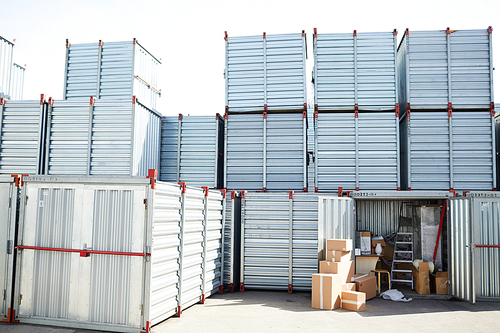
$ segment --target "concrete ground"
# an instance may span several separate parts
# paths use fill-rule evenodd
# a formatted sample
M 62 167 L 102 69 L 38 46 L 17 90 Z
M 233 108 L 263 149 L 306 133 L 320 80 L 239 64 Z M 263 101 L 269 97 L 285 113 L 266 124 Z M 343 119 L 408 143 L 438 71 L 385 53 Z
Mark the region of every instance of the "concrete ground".
M 417 299 L 408 303 L 388 301 L 378 298 L 367 301 L 366 311 L 358 313 L 340 309 L 332 311 L 318 310 L 310 308 L 310 293 L 297 292 L 292 294 L 281 292 L 247 291 L 243 293 L 226 293 L 209 297 L 204 305 L 198 304 L 186 309 L 180 318 L 171 318 L 153 328 L 152 333 L 197 332 L 248 332 L 252 333 L 271 332 L 317 332 L 326 331 L 353 332 L 385 332 L 389 331 L 412 332 L 432 331 L 441 332 L 499 332 L 500 302 L 479 302 L 473 305 L 466 302 L 449 300 L 427 300 Z M 19 324 L 0 324 L 0 333 L 72 333 L 95 332 L 90 331 Z

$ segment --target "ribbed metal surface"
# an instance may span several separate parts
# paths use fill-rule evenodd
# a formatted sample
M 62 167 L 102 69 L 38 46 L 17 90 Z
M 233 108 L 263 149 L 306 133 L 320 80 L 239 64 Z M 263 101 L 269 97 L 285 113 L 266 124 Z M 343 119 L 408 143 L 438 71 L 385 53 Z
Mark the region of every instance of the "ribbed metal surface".
M 157 84 L 158 70 L 160 62 L 134 40 L 123 42 L 103 42 L 87 44 L 68 44 L 66 58 L 65 90 L 64 95 L 65 99 L 83 98 L 88 99 L 90 95 L 100 99 L 121 99 L 130 100 L 135 95 L 139 102 L 151 109 L 157 109 L 157 100 L 160 95 Z
M 314 123 L 314 109 L 310 108 L 307 111 L 307 145 L 308 161 L 307 172 L 308 178 L 307 180 L 308 192 L 314 192 L 315 180 L 315 157 L 314 153 L 315 139 L 314 130 L 315 132 Z
M 44 143 L 46 115 L 46 103 L 38 101 L 4 101 L 4 104 L 0 106 L 0 173 L 5 174 L 40 174 L 43 170 Z
M 6 39 L 0 36 L 0 97 L 6 98 L 10 98 L 9 94 L 10 92 L 11 77 L 13 68 L 13 60 L 12 60 L 14 44 Z
M 224 286 L 229 288 L 230 292 L 238 288 L 238 284 L 240 280 L 240 260 L 241 238 L 241 199 L 239 193 L 232 190 L 231 195 L 227 194 L 226 205 L 226 209 L 224 231 Z
M 131 175 L 144 176 L 148 175 L 148 169 L 160 170 L 160 151 L 161 129 L 161 114 L 151 110 L 139 103 L 133 104 L 134 119 L 132 137 L 133 148 L 132 159 L 132 171 Z
M 10 99 L 13 100 L 23 100 L 24 82 L 25 67 L 22 66 L 15 63 L 13 63 L 13 67 L 12 71 L 10 89 Z
M 381 33 L 357 33 L 315 34 L 313 43 L 314 49 L 314 56 L 315 76 L 314 80 L 315 96 L 315 103 L 319 110 L 353 110 L 357 103 L 359 110 L 380 111 L 394 110 L 398 99 L 398 94 L 396 89 L 398 82 L 396 67 L 396 49 L 397 37 L 393 32 Z
M 453 112 L 451 117 L 445 112 L 411 112 L 411 118 L 404 117 L 401 122 L 402 175 L 403 187 L 420 190 L 443 190 L 451 188 L 458 190 L 490 190 L 496 187 L 496 162 L 494 158 L 495 142 L 494 122 L 489 111 L 466 112 Z
M 268 110 L 302 110 L 307 102 L 305 65 L 306 61 L 306 39 L 304 33 L 294 34 L 272 35 L 241 37 L 226 37 L 226 68 L 225 72 L 226 84 L 226 104 L 228 112 L 263 111 L 266 105 Z
M 398 120 L 393 112 L 378 112 L 376 113 L 359 113 L 357 118 L 354 113 L 319 113 L 315 123 L 315 129 L 316 143 L 315 147 L 316 157 L 316 173 L 315 186 L 319 192 L 329 192 L 336 191 L 338 187 L 351 190 L 358 188 L 362 190 L 394 190 L 400 187 L 399 176 L 399 148 L 398 144 L 399 130 Z
M 14 247 L 16 223 L 17 200 L 19 187 L 15 187 L 14 178 L 2 175 L 0 178 L 0 289 L 2 292 L 2 300 L 0 303 L 0 317 L 2 320 L 7 318 L 8 314 L 8 309 L 11 308 L 12 292 L 13 283 L 12 276 L 14 268 Z
M 223 197 L 220 191 L 209 191 L 209 195 L 205 197 L 206 206 L 205 213 L 205 224 L 204 239 L 205 239 L 203 256 L 204 258 L 204 284 L 203 293 L 207 297 L 219 290 L 222 282 L 222 274 L 221 270 L 222 266 L 222 223 L 224 223 L 223 216 Z
M 454 109 L 489 109 L 493 98 L 493 74 L 491 32 L 487 28 L 478 30 L 455 30 L 419 31 L 410 31 L 404 35 L 398 49 L 398 70 L 401 82 L 400 87 L 402 105 L 410 104 L 412 109 L 446 109 L 451 102 Z
M 161 160 L 161 170 L 160 177 L 163 181 L 184 182 L 193 187 L 208 186 L 211 188 L 222 188 L 223 184 L 222 180 L 223 174 L 223 137 L 224 123 L 222 117 L 218 114 L 215 116 L 194 116 L 164 117 L 162 119 Z
M 449 241 L 449 268 L 450 290 L 451 295 L 470 302 L 475 302 L 475 298 L 473 286 L 472 272 L 471 243 L 471 222 L 470 199 L 463 198 L 449 199 L 448 216 L 448 223 L 450 240 Z

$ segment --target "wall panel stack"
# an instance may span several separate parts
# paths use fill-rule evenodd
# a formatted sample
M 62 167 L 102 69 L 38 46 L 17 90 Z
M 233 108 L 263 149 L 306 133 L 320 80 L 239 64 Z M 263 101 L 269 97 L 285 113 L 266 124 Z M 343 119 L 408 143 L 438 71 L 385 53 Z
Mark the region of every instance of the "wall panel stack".
M 10 99 L 10 91 L 13 66 L 13 54 L 14 44 L 6 39 L 0 36 L 0 98 L 5 98 Z

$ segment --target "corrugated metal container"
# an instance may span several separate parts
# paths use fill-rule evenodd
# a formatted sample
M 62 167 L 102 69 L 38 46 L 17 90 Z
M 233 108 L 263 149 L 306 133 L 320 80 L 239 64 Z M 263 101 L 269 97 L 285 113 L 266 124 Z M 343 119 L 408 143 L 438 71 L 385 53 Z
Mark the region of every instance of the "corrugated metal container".
M 15 63 L 13 63 L 13 66 L 10 87 L 10 99 L 13 100 L 23 100 L 24 82 L 24 76 L 26 68 L 22 66 Z
M 322 259 L 325 240 L 332 237 L 353 238 L 354 234 L 354 211 L 352 207 L 353 200 L 348 198 L 336 198 L 309 194 L 279 193 L 242 193 L 241 222 L 241 247 L 240 290 L 249 289 L 294 290 L 311 290 L 311 275 L 318 272 L 318 260 Z M 344 215 L 350 213 L 353 219 L 341 220 Z M 344 205 L 350 203 L 350 208 Z
M 42 94 L 40 101 L 8 101 L 2 98 L 0 100 L 0 174 L 30 174 L 32 175 L 43 174 L 43 168 L 44 146 L 47 117 L 47 105 Z
M 13 68 L 13 52 L 14 44 L 6 39 L 0 36 L 0 98 L 5 98 L 9 99 L 12 70 Z
M 407 29 L 400 43 L 398 50 L 398 69 L 400 80 L 400 104 L 406 107 L 410 105 L 411 109 L 420 110 L 424 109 L 445 110 L 450 106 L 454 109 L 490 109 L 494 100 L 493 95 L 492 28 L 473 30 L 451 30 L 421 31 L 411 31 Z
M 0 289 L 2 292 L 2 300 L 0 304 L 0 320 L 10 321 L 12 314 L 12 297 L 13 285 L 15 234 L 17 217 L 16 215 L 18 203 L 18 188 L 19 183 L 16 184 L 17 179 L 13 177 L 5 175 L 0 175 Z
M 211 188 L 223 188 L 223 140 L 224 122 L 222 117 L 218 114 L 214 116 L 196 116 L 162 117 L 162 124 L 161 152 L 160 163 L 160 178 L 163 181 L 176 182 L 185 182 L 189 185 L 194 186 L 208 186 Z
M 225 37 L 226 45 L 226 66 L 225 70 L 226 102 L 226 112 L 239 112 L 277 110 L 286 111 L 307 109 L 306 76 L 306 63 L 307 53 L 305 31 L 300 34 L 267 35 L 243 37 L 228 37 L 227 32 Z
M 240 268 L 241 226 L 241 201 L 240 194 L 235 191 L 231 191 L 231 195 L 226 198 L 226 207 L 224 227 L 223 262 L 223 273 L 224 271 L 223 283 L 231 292 L 235 290 L 235 284 L 237 288 L 240 279 L 239 272 Z
M 450 188 L 461 191 L 466 190 L 490 190 L 496 187 L 496 160 L 494 119 L 489 111 L 421 112 L 411 112 L 409 119 L 407 112 L 401 120 L 401 152 L 402 177 L 403 189 L 422 190 L 445 190 Z
M 315 125 L 315 187 L 316 192 L 332 192 L 341 187 L 346 190 L 395 190 L 400 188 L 399 170 L 400 166 L 399 142 L 399 120 L 397 112 L 382 112 L 360 113 L 356 112 L 340 113 L 329 113 L 321 112 L 316 114 Z
M 356 105 L 363 111 L 382 111 L 395 110 L 398 102 L 398 79 L 396 61 L 397 32 L 365 33 L 350 33 L 318 34 L 315 28 L 313 41 L 314 53 L 314 73 L 315 107 L 319 110 L 337 111 L 342 110 L 354 110 Z
M 52 175 L 101 175 L 105 174 L 114 175 L 145 176 L 150 168 L 159 169 L 161 114 L 148 108 L 134 100 L 129 101 L 121 100 L 97 100 L 92 98 L 90 102 L 68 100 L 64 101 L 49 101 L 49 117 L 47 133 L 46 160 L 45 174 Z
M 67 40 L 64 99 L 87 99 L 91 96 L 101 99 L 108 99 L 115 100 L 120 99 L 131 100 L 135 95 L 139 102 L 148 108 L 157 110 L 157 101 L 161 94 L 158 85 L 159 68 L 161 62 L 140 45 L 134 38 L 133 41 L 119 42 L 105 42 L 82 44 L 70 44 Z
M 150 174 L 151 180 L 144 177 L 85 177 L 51 176 L 25 177 L 22 193 L 17 255 L 15 298 L 15 319 L 23 322 L 58 326 L 126 332 L 148 332 L 152 326 L 175 314 L 180 315 L 183 309 L 204 299 L 219 289 L 221 281 L 221 255 L 223 199 L 221 193 L 208 193 L 201 190 L 161 182 L 155 183 L 154 174 Z
M 298 113 L 266 113 L 244 114 L 226 114 L 225 129 L 225 143 L 224 187 L 230 189 L 256 191 L 281 191 L 288 190 L 307 191 L 307 123 L 306 112 Z
M 315 142 L 315 137 L 314 132 L 315 134 L 314 121 L 314 108 L 309 108 L 307 112 L 307 121 L 308 119 L 307 127 L 307 139 L 308 165 L 307 163 L 308 169 L 308 178 L 307 182 L 308 188 L 308 192 L 314 192 L 315 182 L 315 153 L 314 155 L 315 149 L 314 150 Z

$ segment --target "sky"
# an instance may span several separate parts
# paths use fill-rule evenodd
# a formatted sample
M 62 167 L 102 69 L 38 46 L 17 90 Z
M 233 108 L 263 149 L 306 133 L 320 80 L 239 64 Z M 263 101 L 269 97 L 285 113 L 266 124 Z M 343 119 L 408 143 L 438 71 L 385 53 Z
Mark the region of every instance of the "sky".
M 367 32 L 378 32 L 398 30 L 398 40 L 402 37 L 405 29 L 415 30 L 470 29 L 484 29 L 493 25 L 493 46 L 500 45 L 498 17 L 500 12 L 500 1 L 435 1 L 333 1 L 280 1 L 276 0 L 228 1 L 160 1 L 102 0 L 98 1 L 26 0 L 0 0 L 1 15 L 0 24 L 0 35 L 10 40 L 16 39 L 14 61 L 27 67 L 25 76 L 24 99 L 38 100 L 41 93 L 62 100 L 66 49 L 65 44 L 66 38 L 73 44 L 103 41 L 121 41 L 137 39 L 141 45 L 162 61 L 159 86 L 162 92 L 158 109 L 165 116 L 179 114 L 204 115 L 224 112 L 224 80 L 225 52 L 224 31 L 228 31 L 229 36 L 261 35 L 264 31 L 268 34 L 295 33 L 305 30 L 307 34 L 308 50 L 307 72 L 309 76 L 313 66 L 312 37 L 313 29 L 318 28 L 318 33 Z M 494 54 L 494 64 L 500 66 L 500 50 Z M 495 95 L 500 97 L 500 82 L 495 87 Z M 308 96 L 312 99 L 312 85 L 308 84 Z

